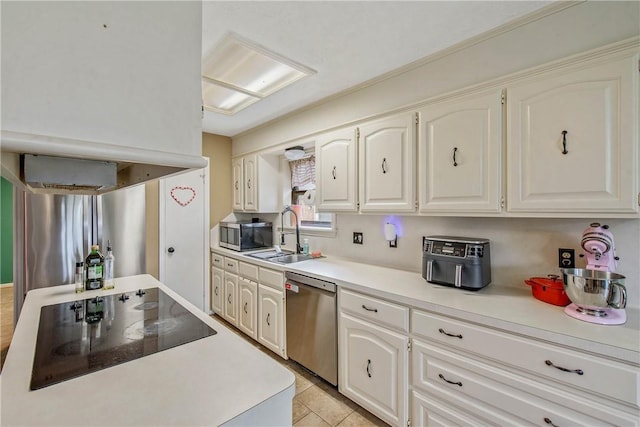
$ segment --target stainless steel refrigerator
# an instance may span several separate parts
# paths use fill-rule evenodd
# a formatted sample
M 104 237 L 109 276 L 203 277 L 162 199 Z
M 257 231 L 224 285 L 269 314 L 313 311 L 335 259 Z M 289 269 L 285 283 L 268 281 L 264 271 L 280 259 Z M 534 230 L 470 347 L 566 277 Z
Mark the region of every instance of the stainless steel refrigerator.
M 138 185 L 98 196 L 72 195 L 34 194 L 14 189 L 14 316 L 17 321 L 26 294 L 31 289 L 74 283 L 75 262 L 84 260 L 93 244 L 98 244 L 102 253 L 106 254 L 107 241 L 110 241 L 115 259 L 114 277 L 146 273 L 145 257 L 146 235 L 145 185 Z

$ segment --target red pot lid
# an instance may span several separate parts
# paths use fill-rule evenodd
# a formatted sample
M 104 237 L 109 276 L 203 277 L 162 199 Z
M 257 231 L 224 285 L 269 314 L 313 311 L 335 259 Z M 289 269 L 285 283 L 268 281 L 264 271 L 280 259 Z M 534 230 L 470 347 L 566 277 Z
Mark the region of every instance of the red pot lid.
M 564 286 L 563 280 L 558 277 L 560 276 L 550 275 L 547 277 L 533 277 L 524 281 L 526 284 L 531 286 L 534 285 L 548 287 L 553 289 L 562 290 Z

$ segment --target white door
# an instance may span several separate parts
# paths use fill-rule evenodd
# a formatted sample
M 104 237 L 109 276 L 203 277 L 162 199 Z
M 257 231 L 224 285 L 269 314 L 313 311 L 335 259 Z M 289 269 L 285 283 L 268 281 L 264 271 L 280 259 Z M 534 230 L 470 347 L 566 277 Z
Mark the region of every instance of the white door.
M 447 102 L 434 103 L 421 109 L 421 130 L 419 138 L 419 172 L 420 212 L 458 212 L 462 211 L 475 212 L 500 212 L 500 207 L 502 120 L 501 91 L 493 90 L 487 93 L 463 97 Z
M 258 323 L 258 341 L 273 351 L 279 354 L 283 354 L 283 332 L 284 328 L 283 319 L 284 310 L 283 296 L 282 292 L 260 284 L 258 292 L 259 304 L 258 308 L 260 319 Z
M 208 167 L 166 178 L 160 180 L 159 215 L 159 280 L 200 309 L 209 312 L 204 302 L 209 301 L 209 234 L 208 226 L 209 209 Z
M 316 144 L 316 172 L 318 179 L 316 192 L 318 197 L 317 205 L 318 210 L 331 211 L 357 211 L 356 198 L 356 153 L 356 133 L 353 127 L 336 131 L 320 136 Z
M 359 158 L 359 194 L 361 211 L 415 211 L 415 160 L 416 144 L 415 135 L 416 121 L 414 113 L 402 113 L 402 114 L 367 123 L 360 127 Z

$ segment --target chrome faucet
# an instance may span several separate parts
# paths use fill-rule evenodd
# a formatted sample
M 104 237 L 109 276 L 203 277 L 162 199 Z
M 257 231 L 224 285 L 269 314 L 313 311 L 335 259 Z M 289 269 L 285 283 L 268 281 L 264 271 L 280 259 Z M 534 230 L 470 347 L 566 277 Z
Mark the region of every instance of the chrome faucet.
M 284 222 L 283 219 L 285 213 L 290 212 L 295 216 L 295 221 L 296 243 L 296 253 L 298 254 L 302 253 L 302 248 L 300 244 L 300 238 L 298 222 L 298 218 L 296 212 L 290 207 L 292 206 L 287 206 L 281 213 L 281 245 L 285 244 Z

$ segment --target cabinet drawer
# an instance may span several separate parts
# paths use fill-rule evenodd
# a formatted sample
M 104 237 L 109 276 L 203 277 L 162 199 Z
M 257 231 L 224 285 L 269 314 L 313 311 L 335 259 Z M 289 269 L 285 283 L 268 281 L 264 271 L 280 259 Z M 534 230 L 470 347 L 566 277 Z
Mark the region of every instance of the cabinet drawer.
M 350 312 L 361 318 L 374 321 L 380 324 L 385 325 L 408 333 L 409 325 L 409 309 L 407 307 L 381 300 L 377 298 L 345 290 L 340 290 L 340 304 L 341 310 Z
M 589 392 L 599 393 L 636 406 L 640 403 L 639 397 L 640 369 L 624 364 L 585 354 L 575 351 L 478 326 L 421 311 L 412 311 L 412 327 L 414 333 L 433 341 L 440 342 L 457 349 L 477 354 L 564 383 L 581 388 Z
M 284 288 L 284 275 L 282 272 L 260 267 L 259 270 L 259 281 L 261 284 L 269 286 L 276 289 L 283 290 Z
M 564 392 L 553 387 L 549 387 L 494 366 L 490 366 L 462 355 L 458 355 L 414 339 L 413 346 L 413 385 L 435 396 L 444 397 L 453 402 L 464 402 L 465 407 L 481 406 L 479 411 L 474 408 L 473 413 L 486 412 L 485 408 L 500 408 L 504 415 L 495 413 L 496 417 L 486 419 L 503 424 L 506 420 L 502 417 L 511 417 L 510 425 L 536 424 L 541 425 L 580 425 L 598 426 L 611 425 L 638 425 L 637 417 L 615 410 L 607 401 L 596 396 L 582 397 L 574 393 Z
M 211 257 L 212 267 L 224 268 L 224 257 L 221 255 L 214 253 L 213 253 Z
M 227 257 L 225 257 L 224 262 L 224 268 L 225 270 L 236 274 L 238 273 L 238 269 L 239 261 L 235 259 Z
M 239 274 L 244 277 L 257 283 L 258 281 L 258 266 L 244 262 L 239 262 Z

